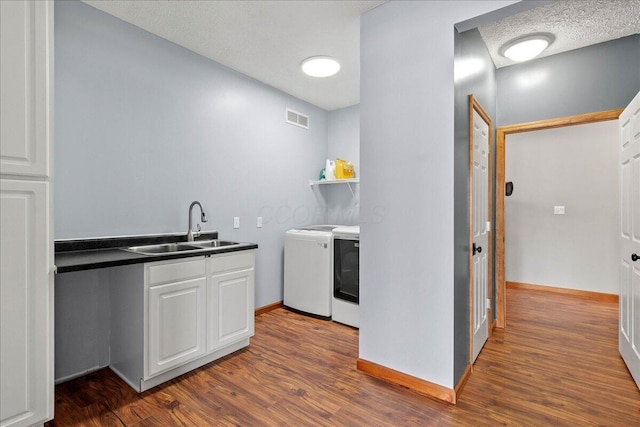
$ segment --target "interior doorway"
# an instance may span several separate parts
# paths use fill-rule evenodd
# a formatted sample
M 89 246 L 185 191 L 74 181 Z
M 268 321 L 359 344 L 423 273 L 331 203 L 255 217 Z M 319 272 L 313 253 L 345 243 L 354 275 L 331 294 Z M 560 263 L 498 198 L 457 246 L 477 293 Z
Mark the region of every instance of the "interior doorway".
M 506 328 L 506 290 L 505 267 L 505 217 L 504 213 L 505 207 L 505 154 L 506 136 L 510 134 L 543 130 L 576 125 L 593 123 L 617 119 L 622 111 L 621 109 L 600 112 L 532 122 L 499 127 L 496 133 L 496 245 L 495 249 L 496 257 L 496 328 Z

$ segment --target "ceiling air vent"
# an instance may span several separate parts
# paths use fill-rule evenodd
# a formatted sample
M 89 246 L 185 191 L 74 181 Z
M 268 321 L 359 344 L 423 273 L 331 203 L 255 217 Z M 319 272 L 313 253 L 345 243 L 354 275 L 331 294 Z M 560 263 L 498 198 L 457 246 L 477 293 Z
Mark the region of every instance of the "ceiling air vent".
M 309 116 L 302 114 L 287 108 L 286 111 L 286 122 L 290 124 L 308 129 L 309 127 Z

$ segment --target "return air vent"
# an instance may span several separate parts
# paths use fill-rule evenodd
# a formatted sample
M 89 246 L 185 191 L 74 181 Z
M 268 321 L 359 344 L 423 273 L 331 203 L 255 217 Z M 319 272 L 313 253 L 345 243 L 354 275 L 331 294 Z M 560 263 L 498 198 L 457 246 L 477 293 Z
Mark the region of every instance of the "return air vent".
M 309 116 L 302 114 L 287 108 L 286 111 L 286 117 L 285 121 L 290 124 L 308 129 L 309 127 Z

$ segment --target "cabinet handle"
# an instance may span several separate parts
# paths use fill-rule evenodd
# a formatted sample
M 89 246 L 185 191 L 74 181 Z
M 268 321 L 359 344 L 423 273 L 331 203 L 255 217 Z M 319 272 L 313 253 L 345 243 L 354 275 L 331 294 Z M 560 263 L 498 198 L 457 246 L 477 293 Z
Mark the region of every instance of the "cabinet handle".
M 640 258 L 640 256 L 634 253 L 631 256 L 631 260 L 634 262 L 639 260 Z

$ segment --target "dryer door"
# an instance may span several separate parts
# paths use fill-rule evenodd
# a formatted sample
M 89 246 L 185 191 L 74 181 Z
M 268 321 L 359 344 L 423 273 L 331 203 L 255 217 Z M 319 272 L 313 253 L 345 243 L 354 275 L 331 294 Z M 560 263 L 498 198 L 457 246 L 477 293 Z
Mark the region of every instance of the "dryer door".
M 339 238 L 334 238 L 334 297 L 342 300 L 359 303 L 359 240 Z

